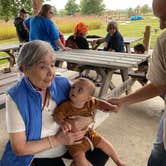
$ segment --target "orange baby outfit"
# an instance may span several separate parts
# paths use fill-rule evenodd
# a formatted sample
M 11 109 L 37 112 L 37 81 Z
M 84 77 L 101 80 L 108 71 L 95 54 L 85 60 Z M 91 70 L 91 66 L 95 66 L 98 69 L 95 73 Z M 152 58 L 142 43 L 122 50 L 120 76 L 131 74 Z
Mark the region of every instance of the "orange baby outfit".
M 95 113 L 97 108 L 100 108 L 100 101 L 95 98 L 93 98 L 87 102 L 84 106 L 83 108 L 77 109 L 79 108 L 74 108 L 70 102 L 71 101 L 67 101 L 63 103 L 55 110 L 54 115 L 55 116 L 59 118 L 57 119 L 66 119 L 70 116 L 74 116 L 78 115 L 83 116 L 90 117 L 94 118 Z M 89 129 L 86 134 L 82 141 L 82 143 L 74 145 L 67 146 L 69 151 L 72 155 L 78 152 L 78 151 L 82 151 L 84 152 L 88 151 L 91 147 L 91 146 L 88 140 L 92 143 L 94 147 L 98 144 L 101 139 L 101 136 L 94 130 L 90 128 Z M 86 138 L 87 136 L 88 138 L 88 139 Z

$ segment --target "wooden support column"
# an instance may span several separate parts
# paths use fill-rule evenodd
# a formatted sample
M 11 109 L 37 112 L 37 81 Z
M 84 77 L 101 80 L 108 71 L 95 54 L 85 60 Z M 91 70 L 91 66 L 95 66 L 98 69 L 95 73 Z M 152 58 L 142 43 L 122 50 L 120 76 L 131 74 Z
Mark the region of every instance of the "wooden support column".
M 151 33 L 151 26 L 147 25 L 145 28 L 144 36 L 143 41 L 143 43 L 145 47 L 145 51 L 148 53 L 150 47 Z
M 34 15 L 37 15 L 40 10 L 42 2 L 41 4 L 41 0 L 32 0 L 33 11 Z

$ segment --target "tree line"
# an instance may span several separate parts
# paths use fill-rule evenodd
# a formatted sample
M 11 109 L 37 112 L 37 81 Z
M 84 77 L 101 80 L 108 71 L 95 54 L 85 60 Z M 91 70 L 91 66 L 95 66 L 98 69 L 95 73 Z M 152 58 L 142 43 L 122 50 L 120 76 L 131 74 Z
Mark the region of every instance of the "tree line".
M 68 0 L 64 7 L 65 8 L 58 11 L 56 8 L 56 6 L 54 6 L 54 10 L 56 15 L 62 15 L 60 16 L 67 15 L 74 15 L 77 13 L 79 13 L 83 15 L 88 15 L 93 14 L 100 15 L 105 12 L 106 12 L 106 7 L 102 0 L 81 0 L 79 5 L 76 2 L 76 0 Z M 7 21 L 10 19 L 14 18 L 18 14 L 18 10 L 21 8 L 25 8 L 27 10 L 33 15 L 32 4 L 32 0 L 0 0 L 0 19 L 3 19 Z M 142 6 L 138 6 L 134 9 L 130 8 L 124 11 L 128 13 L 128 15 L 133 15 L 133 13 L 146 13 L 152 10 L 149 7 L 149 6 L 145 4 L 141 7 Z M 116 2 L 116 0 L 115 0 L 115 4 Z M 42 1 L 44 0 L 40 0 Z

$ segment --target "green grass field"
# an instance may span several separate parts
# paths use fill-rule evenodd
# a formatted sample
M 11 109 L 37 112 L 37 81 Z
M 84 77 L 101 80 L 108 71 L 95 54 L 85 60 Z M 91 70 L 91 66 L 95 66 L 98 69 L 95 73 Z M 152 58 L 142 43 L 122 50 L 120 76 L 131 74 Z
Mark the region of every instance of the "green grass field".
M 146 25 L 150 25 L 151 27 L 151 39 L 150 48 L 153 48 L 157 37 L 158 36 L 163 32 L 159 28 L 159 20 L 151 14 L 148 15 L 143 17 L 145 19 L 137 21 L 132 21 L 125 19 L 119 21 L 117 20 L 119 26 L 119 30 L 123 36 L 128 37 L 143 37 Z M 70 33 L 64 33 L 64 35 L 69 35 L 73 33 L 73 30 L 74 22 L 76 23 L 80 21 L 82 21 L 89 25 L 90 29 L 88 33 L 90 35 L 96 35 L 105 36 L 106 34 L 106 26 L 105 17 L 88 16 L 81 16 L 71 17 L 68 16 L 64 17 L 55 17 L 53 20 L 57 25 L 60 29 L 60 31 L 64 32 L 68 31 Z M 12 20 L 8 22 L 0 21 L 1 25 L 0 34 L 0 44 L 5 43 L 15 42 L 18 41 L 16 34 L 15 28 Z M 66 30 L 66 23 L 68 23 L 71 22 L 71 24 L 70 29 Z M 0 53 L 0 56 L 4 56 L 6 54 L 4 53 Z M 0 62 L 1 63 L 6 63 L 4 62 Z M 94 20 L 96 20 L 96 24 L 95 22 Z M 133 43 L 133 45 L 137 43 Z
M 151 14 L 151 15 L 146 16 L 142 17 L 144 18 L 143 20 L 135 21 L 127 21 L 127 19 L 123 21 L 118 21 L 119 29 L 123 36 L 130 37 L 142 37 L 144 33 L 146 24 L 151 26 L 151 42 L 150 47 L 153 48 L 157 37 L 163 31 L 159 30 L 159 23 L 158 19 Z M 89 35 L 98 35 L 105 36 L 106 32 L 106 26 L 105 19 L 104 17 L 96 18 L 96 16 L 92 16 L 87 18 L 87 16 L 78 16 L 76 17 L 66 17 L 56 18 L 56 17 L 53 19 L 62 32 L 66 32 L 66 27 L 65 29 L 66 22 L 72 22 L 69 30 L 68 29 L 68 33 L 63 33 L 66 35 L 68 35 L 72 33 L 73 31 L 74 22 L 83 21 L 85 22 L 90 26 Z M 13 21 L 10 21 L 6 23 L 2 21 L 0 21 L 1 25 L 0 34 L 0 43 L 7 43 L 15 41 L 17 41 L 16 33 L 15 28 L 13 24 Z M 95 24 L 95 18 L 97 24 Z M 98 27 L 100 27 L 99 29 L 95 29 Z M 91 27 L 95 27 L 96 28 L 91 28 Z M 157 32 L 154 31 L 157 30 Z

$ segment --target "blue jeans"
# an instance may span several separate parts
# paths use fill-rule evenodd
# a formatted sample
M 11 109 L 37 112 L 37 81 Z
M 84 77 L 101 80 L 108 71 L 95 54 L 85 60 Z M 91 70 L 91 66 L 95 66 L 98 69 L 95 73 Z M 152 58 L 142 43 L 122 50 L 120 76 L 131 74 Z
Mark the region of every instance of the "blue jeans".
M 162 144 L 155 144 L 150 156 L 148 162 L 148 166 L 166 166 L 166 150 L 164 149 L 164 145 Z

